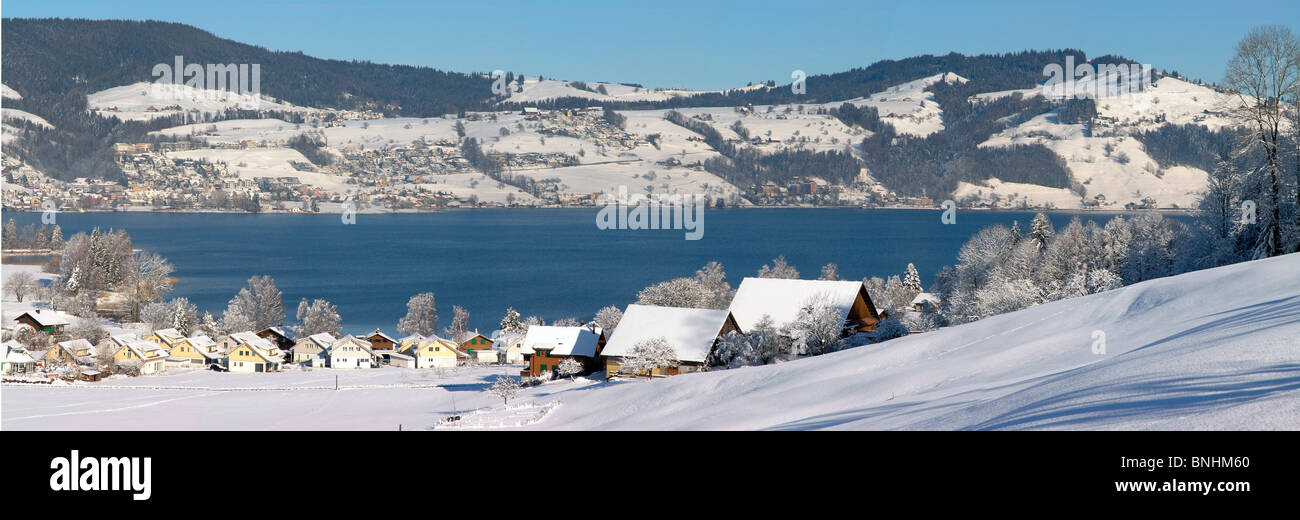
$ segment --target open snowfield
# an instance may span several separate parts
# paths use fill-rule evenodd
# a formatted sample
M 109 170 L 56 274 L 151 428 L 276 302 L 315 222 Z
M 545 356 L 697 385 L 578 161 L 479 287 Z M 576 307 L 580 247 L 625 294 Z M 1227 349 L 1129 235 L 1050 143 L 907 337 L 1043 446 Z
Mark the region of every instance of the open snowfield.
M 92 430 L 247 430 L 270 429 L 359 430 L 427 429 L 456 410 L 463 412 L 501 402 L 483 391 L 499 375 L 518 375 L 519 365 L 437 370 L 387 367 L 367 370 L 340 370 L 318 369 L 309 372 L 295 369 L 280 373 L 245 374 L 190 370 L 137 378 L 115 377 L 99 382 L 60 386 L 7 384 L 0 394 L 0 427 L 6 430 Z M 339 390 L 334 390 L 337 375 Z
M 235 374 L 195 371 L 65 386 L 5 385 L 0 389 L 0 427 L 11 429 L 391 429 L 432 429 L 454 409 L 479 411 L 465 416 L 464 428 L 518 427 L 548 429 L 1300 429 L 1300 260 L 1300 253 L 1166 278 L 1081 298 L 1059 301 L 961 326 L 783 364 L 684 375 L 651 381 L 558 381 L 527 389 L 507 407 L 483 391 L 497 375 L 517 374 L 518 367 L 484 367 L 445 371 L 392 369 Z M 337 374 L 341 390 L 332 390 Z
M 200 89 L 189 86 L 145 81 L 103 90 L 87 95 L 87 103 L 91 110 L 105 116 L 115 116 L 123 120 L 148 120 L 158 117 L 180 114 L 184 111 L 210 112 L 215 113 L 231 108 L 253 108 L 264 110 L 316 112 L 316 109 L 299 107 L 267 97 L 255 98 L 242 98 L 236 93 L 224 90 Z M 165 111 L 164 107 L 180 107 Z

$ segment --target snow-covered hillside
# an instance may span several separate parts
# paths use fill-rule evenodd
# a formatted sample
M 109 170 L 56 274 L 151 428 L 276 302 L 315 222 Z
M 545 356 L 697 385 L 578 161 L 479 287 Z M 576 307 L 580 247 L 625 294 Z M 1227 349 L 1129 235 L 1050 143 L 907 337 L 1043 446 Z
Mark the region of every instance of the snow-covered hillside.
M 152 82 L 139 82 L 100 91 L 87 95 L 87 105 L 93 111 L 105 116 L 115 116 L 123 120 L 147 120 L 191 111 L 217 113 L 249 103 L 234 92 L 201 89 L 180 85 L 160 84 Z M 314 111 L 275 100 L 263 95 L 256 103 L 256 110 Z
M 532 428 L 572 429 L 1300 429 L 1300 253 L 1291 255 L 1155 280 L 1096 295 L 1055 302 L 961 326 L 783 364 L 685 375 L 648 382 L 643 380 L 573 387 L 564 382 L 544 385 L 525 397 L 538 402 L 559 400 L 562 404 Z M 1098 339 L 1105 339 L 1104 354 L 1093 353 Z

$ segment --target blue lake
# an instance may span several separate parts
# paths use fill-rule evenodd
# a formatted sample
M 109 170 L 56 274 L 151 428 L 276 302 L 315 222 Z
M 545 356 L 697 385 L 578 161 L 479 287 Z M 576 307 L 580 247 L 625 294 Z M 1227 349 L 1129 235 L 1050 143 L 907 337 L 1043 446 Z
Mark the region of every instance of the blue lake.
M 956 224 L 942 225 L 939 210 L 793 209 L 737 209 L 705 211 L 703 239 L 688 242 L 682 230 L 599 230 L 595 223 L 596 209 L 490 209 L 421 214 L 357 215 L 355 225 L 343 225 L 339 215 L 156 213 L 61 213 L 56 217 L 66 237 L 98 227 L 128 230 L 136 247 L 158 253 L 170 261 L 179 280 L 171 296 L 183 296 L 218 317 L 229 299 L 254 275 L 271 275 L 283 292 L 290 321 L 300 299 L 324 298 L 338 306 L 347 333 L 367 332 L 378 327 L 392 334 L 410 296 L 423 291 L 435 291 L 442 327 L 450 321 L 452 305 L 460 305 L 471 312 L 471 326 L 487 332 L 495 329 L 507 306 L 514 306 L 523 316 L 537 315 L 549 321 L 570 316 L 589 319 L 599 307 L 631 304 L 640 288 L 672 277 L 688 276 L 710 260 L 722 261 L 733 287 L 781 253 L 807 278 L 816 278 L 823 264 L 835 262 L 843 279 L 902 274 L 908 262 L 915 263 L 927 287 L 940 267 L 953 264 L 959 247 L 979 228 L 996 223 L 1010 225 L 1016 220 L 1027 230 L 1033 212 L 958 211 Z M 1114 213 L 1057 213 L 1050 214 L 1058 230 L 1074 216 L 1104 224 Z M 40 224 L 39 213 L 6 212 L 4 219 L 14 218 L 20 225 Z

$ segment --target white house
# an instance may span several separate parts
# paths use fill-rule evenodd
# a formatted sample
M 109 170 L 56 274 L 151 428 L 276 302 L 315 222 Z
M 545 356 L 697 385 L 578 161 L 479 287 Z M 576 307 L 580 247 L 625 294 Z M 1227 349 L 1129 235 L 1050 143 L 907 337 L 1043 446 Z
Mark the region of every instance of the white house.
M 322 354 L 334 343 L 339 339 L 328 333 L 318 333 L 303 338 L 299 338 L 291 349 L 291 358 L 294 363 L 306 363 L 319 359 L 323 361 L 325 358 Z
M 518 364 L 524 362 L 524 357 L 522 349 L 525 338 L 525 334 L 517 333 L 501 333 L 494 337 L 493 349 L 500 353 L 504 358 L 504 362 L 510 364 Z
M 0 364 L 0 370 L 5 374 L 23 374 L 30 373 L 35 371 L 37 362 L 28 352 L 26 348 L 21 344 L 13 340 L 5 341 L 1 347 L 3 350 L 4 356 Z
M 373 368 L 378 364 L 375 360 L 377 356 L 368 341 L 362 340 L 351 335 L 347 335 L 330 345 L 327 354 L 329 367 L 335 369 Z

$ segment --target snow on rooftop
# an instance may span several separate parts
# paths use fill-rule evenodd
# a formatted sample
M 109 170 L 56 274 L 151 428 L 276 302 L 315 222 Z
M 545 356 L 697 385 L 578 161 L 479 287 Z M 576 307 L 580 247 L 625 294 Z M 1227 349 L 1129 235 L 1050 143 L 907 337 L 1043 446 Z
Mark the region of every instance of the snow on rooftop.
M 730 313 L 726 310 L 665 307 L 632 304 L 628 306 L 603 352 L 603 356 L 628 356 L 636 344 L 642 341 L 661 337 L 665 338 L 677 354 L 679 361 L 705 362 Z
M 780 327 L 793 321 L 808 302 L 815 297 L 826 296 L 841 312 L 846 319 L 860 290 L 866 291 L 860 281 L 838 281 L 759 278 L 747 277 L 740 284 L 729 308 L 742 331 L 748 331 L 758 323 L 764 315 L 770 316 L 775 326 Z
M 584 326 L 529 326 L 520 352 L 528 354 L 534 353 L 535 349 L 550 350 L 552 355 L 563 356 L 578 356 L 595 357 L 599 341 L 599 335 Z

